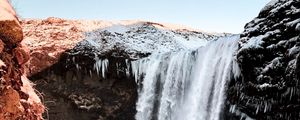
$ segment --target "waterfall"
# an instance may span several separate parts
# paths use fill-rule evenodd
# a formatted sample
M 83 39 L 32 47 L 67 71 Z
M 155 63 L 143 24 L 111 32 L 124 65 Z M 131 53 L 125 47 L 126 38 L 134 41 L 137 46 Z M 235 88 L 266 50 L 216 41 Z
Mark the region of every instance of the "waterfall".
M 132 71 L 139 86 L 138 92 L 137 111 L 135 118 L 138 120 L 218 120 L 222 111 L 225 98 L 226 83 L 231 79 L 239 75 L 239 69 L 237 64 L 234 59 L 235 52 L 238 48 L 238 36 L 227 37 L 221 38 L 215 41 L 212 41 L 206 45 L 196 50 L 184 50 L 176 52 L 164 53 L 155 53 L 146 58 L 132 62 Z

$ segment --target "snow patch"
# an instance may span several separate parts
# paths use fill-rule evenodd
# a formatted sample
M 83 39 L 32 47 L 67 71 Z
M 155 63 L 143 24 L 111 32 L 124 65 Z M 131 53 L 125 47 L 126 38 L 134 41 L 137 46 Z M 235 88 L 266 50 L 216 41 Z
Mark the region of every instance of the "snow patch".
M 261 11 L 261 12 L 264 11 L 268 10 L 273 7 L 276 6 L 274 5 L 280 1 L 281 0 L 271 0 L 268 4 L 267 2 L 267 6 L 266 4 L 265 6 Z
M 261 39 L 265 37 L 264 35 L 258 35 L 260 36 L 250 38 L 247 42 L 248 43 L 242 44 L 241 50 L 240 48 L 240 51 L 245 49 L 252 48 L 261 48 L 262 46 L 260 45 L 264 43 Z
M 294 46 L 288 50 L 289 52 L 289 56 L 295 55 L 296 54 L 300 52 L 300 47 Z
M 294 20 L 290 22 L 286 23 L 286 25 L 290 27 L 294 27 L 298 25 L 300 22 L 300 18 L 295 20 Z
M 276 13 L 281 9 L 285 7 L 290 5 L 293 1 L 294 0 L 291 0 L 286 2 L 285 1 L 287 0 L 280 0 L 280 2 L 285 2 L 284 4 L 283 4 L 279 6 L 275 6 L 275 5 L 278 1 L 270 4 L 273 4 L 274 9 L 273 9 L 269 12 L 273 13 Z M 276 1 L 277 0 L 275 0 L 275 1 Z
M 281 57 L 277 57 L 271 61 L 270 64 L 267 65 L 262 71 L 263 74 L 270 70 L 270 69 L 274 69 L 280 66 L 282 66 L 282 63 L 279 61 L 283 58 Z
M 262 89 L 267 87 L 271 87 L 274 86 L 268 83 L 265 83 L 257 86 Z
M 296 31 L 300 31 L 300 23 L 297 23 L 295 30 L 296 28 Z
M 216 39 L 220 37 L 225 36 L 225 34 L 218 34 L 218 35 L 199 32 L 195 31 L 185 30 L 171 30 L 166 28 L 164 29 L 158 28 L 156 27 L 158 23 L 144 22 L 145 23 L 125 24 L 111 24 L 111 26 L 96 30 L 92 31 L 88 31 L 85 35 L 85 40 L 79 43 L 76 48 L 80 50 L 87 47 L 92 48 L 94 52 L 98 52 L 98 54 L 105 53 L 112 50 L 122 50 L 130 55 L 131 58 L 135 58 L 134 53 L 139 53 L 146 54 L 156 52 L 167 52 L 176 51 L 184 49 L 196 49 L 200 47 L 205 45 L 208 41 Z M 159 26 L 163 28 L 163 25 Z

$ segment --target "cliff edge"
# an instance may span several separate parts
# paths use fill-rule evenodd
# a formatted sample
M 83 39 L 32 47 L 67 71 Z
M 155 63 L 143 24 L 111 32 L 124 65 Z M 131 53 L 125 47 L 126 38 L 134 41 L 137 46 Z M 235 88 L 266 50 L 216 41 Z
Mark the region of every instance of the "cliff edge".
M 29 59 L 29 51 L 20 43 L 23 39 L 23 34 L 22 29 L 14 11 L 7 0 L 0 0 L 0 62 L 0 119 L 11 120 L 21 119 L 32 120 L 38 120 L 43 119 L 42 114 L 44 111 L 44 107 L 42 104 L 40 99 L 33 88 L 32 89 L 33 84 L 25 77 L 24 72 L 24 65 Z

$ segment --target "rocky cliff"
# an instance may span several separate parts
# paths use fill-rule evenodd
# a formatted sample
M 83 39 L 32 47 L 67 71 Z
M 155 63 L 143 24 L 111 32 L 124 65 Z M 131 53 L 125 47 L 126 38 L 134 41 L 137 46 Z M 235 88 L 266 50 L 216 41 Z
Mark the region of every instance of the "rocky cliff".
M 145 57 L 154 52 L 164 52 L 190 48 L 196 48 L 204 45 L 209 41 L 228 34 L 212 34 L 203 32 L 185 27 L 141 21 L 95 21 L 65 20 L 52 17 L 44 20 L 32 20 L 28 19 L 21 22 L 24 29 L 24 39 L 23 43 L 29 46 L 31 59 L 27 66 L 27 72 L 30 77 L 37 85 L 37 89 L 43 93 L 45 98 L 45 103 L 49 111 L 48 119 L 63 120 L 81 120 L 85 119 L 116 120 L 133 120 L 136 112 L 137 86 L 133 73 L 131 73 L 130 61 Z
M 240 80 L 234 81 L 229 88 L 228 98 L 232 106 L 232 110 L 236 112 L 235 110 L 246 114 L 251 118 L 262 120 L 280 120 L 284 119 L 289 120 L 295 120 L 300 119 L 300 93 L 299 78 L 300 72 L 299 73 L 300 40 L 300 2 L 296 0 L 273 0 L 263 8 L 257 17 L 245 25 L 245 30 L 241 35 L 240 44 L 240 48 L 237 54 L 237 59 L 241 68 L 242 76 Z
M 33 84 L 28 80 L 24 74 L 24 65 L 29 59 L 29 51 L 20 43 L 23 39 L 23 33 L 17 17 L 15 12 L 7 0 L 0 0 L 0 119 L 11 120 L 21 119 L 32 120 L 38 120 L 42 119 L 42 114 L 44 111 L 44 107 L 42 104 L 40 99 L 36 93 L 36 91 L 32 88 Z

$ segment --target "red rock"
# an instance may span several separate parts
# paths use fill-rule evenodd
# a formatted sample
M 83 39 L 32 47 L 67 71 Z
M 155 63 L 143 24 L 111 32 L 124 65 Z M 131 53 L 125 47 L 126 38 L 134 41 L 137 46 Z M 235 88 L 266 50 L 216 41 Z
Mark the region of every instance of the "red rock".
M 0 52 L 1 54 L 4 48 L 4 44 L 2 40 L 0 38 Z
M 16 16 L 16 13 L 11 5 L 10 5 L 8 0 L 0 0 L 0 8 L 1 8 L 7 11 L 12 15 Z
M 19 42 L 23 40 L 23 34 L 21 26 L 16 16 L 16 14 L 15 12 L 7 0 L 0 0 L 0 13 L 1 11 L 0 18 L 0 38 L 4 41 L 2 42 L 8 43 L 6 42 L 14 44 Z
M 29 61 L 30 57 L 29 51 L 28 48 L 27 48 L 24 46 L 21 45 L 16 48 L 14 50 L 15 58 L 16 56 L 19 65 L 23 65 L 24 64 L 28 61 Z
M 56 24 L 54 23 L 59 24 L 60 24 L 65 22 L 66 21 L 60 18 L 52 17 L 47 18 L 45 21 L 44 19 L 42 23 L 45 24 Z

